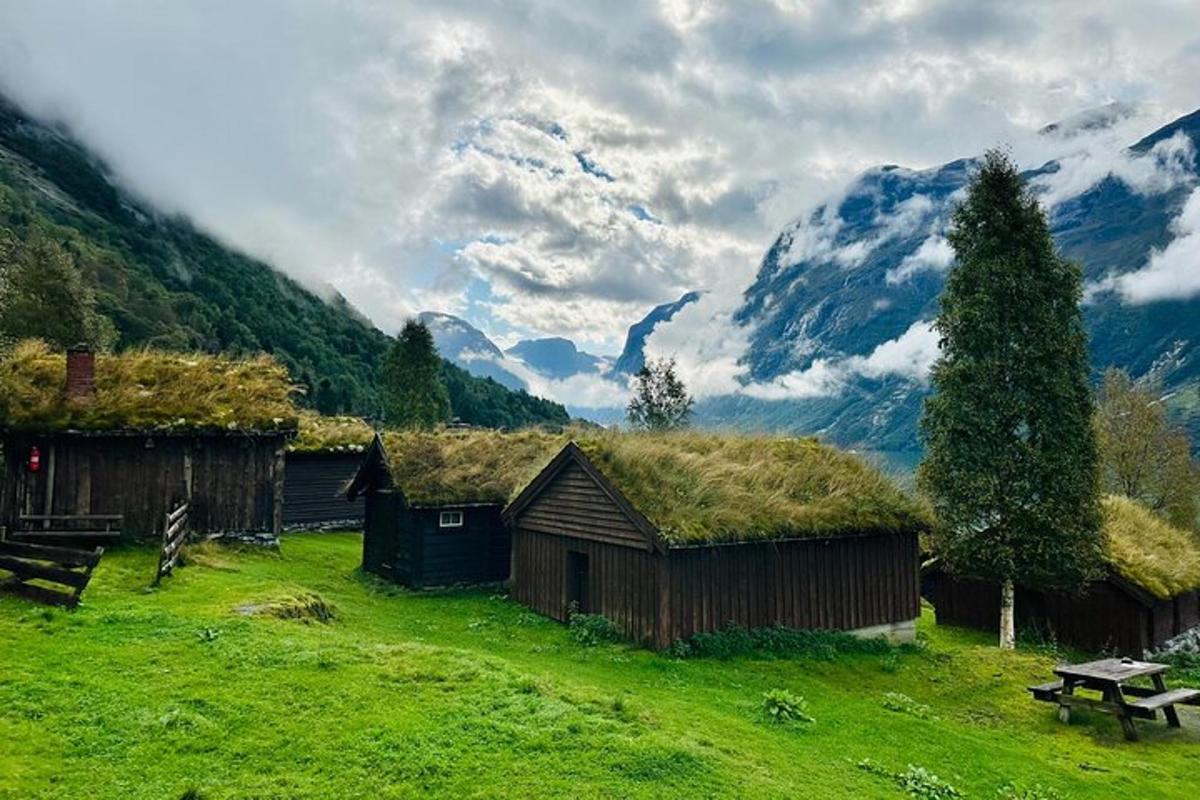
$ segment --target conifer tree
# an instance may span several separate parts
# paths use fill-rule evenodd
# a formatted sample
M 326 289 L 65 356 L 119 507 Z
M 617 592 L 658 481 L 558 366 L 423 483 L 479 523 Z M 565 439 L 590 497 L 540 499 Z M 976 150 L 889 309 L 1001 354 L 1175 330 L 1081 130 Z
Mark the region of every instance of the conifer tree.
M 446 421 L 450 414 L 450 404 L 446 387 L 441 378 L 441 361 L 428 328 L 419 320 L 408 320 L 385 356 L 382 371 L 384 414 L 388 425 L 404 428 L 427 428 Z
M 948 237 L 957 262 L 949 274 L 936 323 L 942 351 L 931 375 L 933 392 L 925 404 L 921 428 L 927 454 L 919 469 L 919 484 L 930 499 L 938 519 L 935 545 L 952 573 L 997 581 L 1001 587 L 1000 646 L 1014 647 L 1014 586 L 1065 591 L 1079 588 L 1099 574 L 1101 545 L 1097 455 L 1085 331 L 1080 307 L 1082 277 L 1079 267 L 1057 254 L 1044 213 L 1011 160 L 1001 151 L 991 150 L 971 182 L 966 199 L 955 211 Z

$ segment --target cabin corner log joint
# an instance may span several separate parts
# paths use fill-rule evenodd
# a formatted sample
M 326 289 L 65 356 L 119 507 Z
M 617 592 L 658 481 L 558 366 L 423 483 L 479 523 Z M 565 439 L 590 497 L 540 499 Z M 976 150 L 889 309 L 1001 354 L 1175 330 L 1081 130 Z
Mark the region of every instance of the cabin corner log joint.
M 917 531 L 890 532 L 753 541 L 670 543 L 575 443 L 570 443 L 504 511 L 513 536 L 513 598 L 555 619 L 566 621 L 572 609 L 603 615 L 617 624 L 627 638 L 658 648 L 733 624 L 744 628 L 781 627 L 837 629 L 904 640 L 913 637 L 919 606 Z

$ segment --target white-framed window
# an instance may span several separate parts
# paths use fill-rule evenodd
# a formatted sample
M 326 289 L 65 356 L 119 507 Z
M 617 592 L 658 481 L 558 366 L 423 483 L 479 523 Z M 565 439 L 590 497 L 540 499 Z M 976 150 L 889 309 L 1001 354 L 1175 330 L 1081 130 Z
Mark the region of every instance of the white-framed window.
M 454 510 L 452 511 L 441 511 L 439 517 L 439 528 L 457 528 L 463 526 L 464 513 L 460 510 Z

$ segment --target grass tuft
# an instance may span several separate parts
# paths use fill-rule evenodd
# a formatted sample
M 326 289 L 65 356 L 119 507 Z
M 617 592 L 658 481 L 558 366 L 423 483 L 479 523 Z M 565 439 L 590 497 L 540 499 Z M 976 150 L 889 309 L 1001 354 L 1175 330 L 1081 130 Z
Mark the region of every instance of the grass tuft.
M 298 435 L 289 445 L 288 450 L 294 452 L 362 452 L 370 443 L 374 433 L 373 427 L 360 418 L 351 416 L 325 416 L 306 410 L 299 413 Z
M 335 620 L 335 608 L 318 594 L 306 592 L 288 596 L 260 604 L 251 604 L 242 606 L 238 609 L 242 614 L 252 616 L 269 616 L 281 619 L 290 619 L 307 621 L 314 620 L 323 623 L 329 623 Z

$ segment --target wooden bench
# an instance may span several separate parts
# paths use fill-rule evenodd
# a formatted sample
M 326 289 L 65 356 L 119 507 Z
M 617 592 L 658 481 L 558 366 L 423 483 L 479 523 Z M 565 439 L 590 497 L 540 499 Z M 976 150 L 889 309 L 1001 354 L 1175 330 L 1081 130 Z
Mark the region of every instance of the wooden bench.
M 0 581 L 0 589 L 42 603 L 73 608 L 79 604 L 80 596 L 90 581 L 94 569 L 103 554 L 103 547 L 89 551 L 9 541 L 0 541 L 0 570 L 12 573 L 11 577 Z
M 1033 694 L 1034 699 L 1046 702 L 1058 702 L 1059 698 L 1058 696 L 1063 688 L 1063 680 L 1058 680 L 1039 685 L 1027 687 L 1029 691 Z
M 1172 727 L 1181 727 L 1175 705 L 1200 705 L 1200 690 L 1188 688 L 1178 688 L 1148 696 L 1127 705 L 1133 715 L 1149 719 L 1155 719 L 1157 710 L 1162 710 L 1168 724 Z
M 120 539 L 124 516 L 119 514 L 114 515 L 43 514 L 18 516 L 18 527 L 8 534 L 13 541 L 69 543 L 82 543 L 99 540 L 109 541 Z

